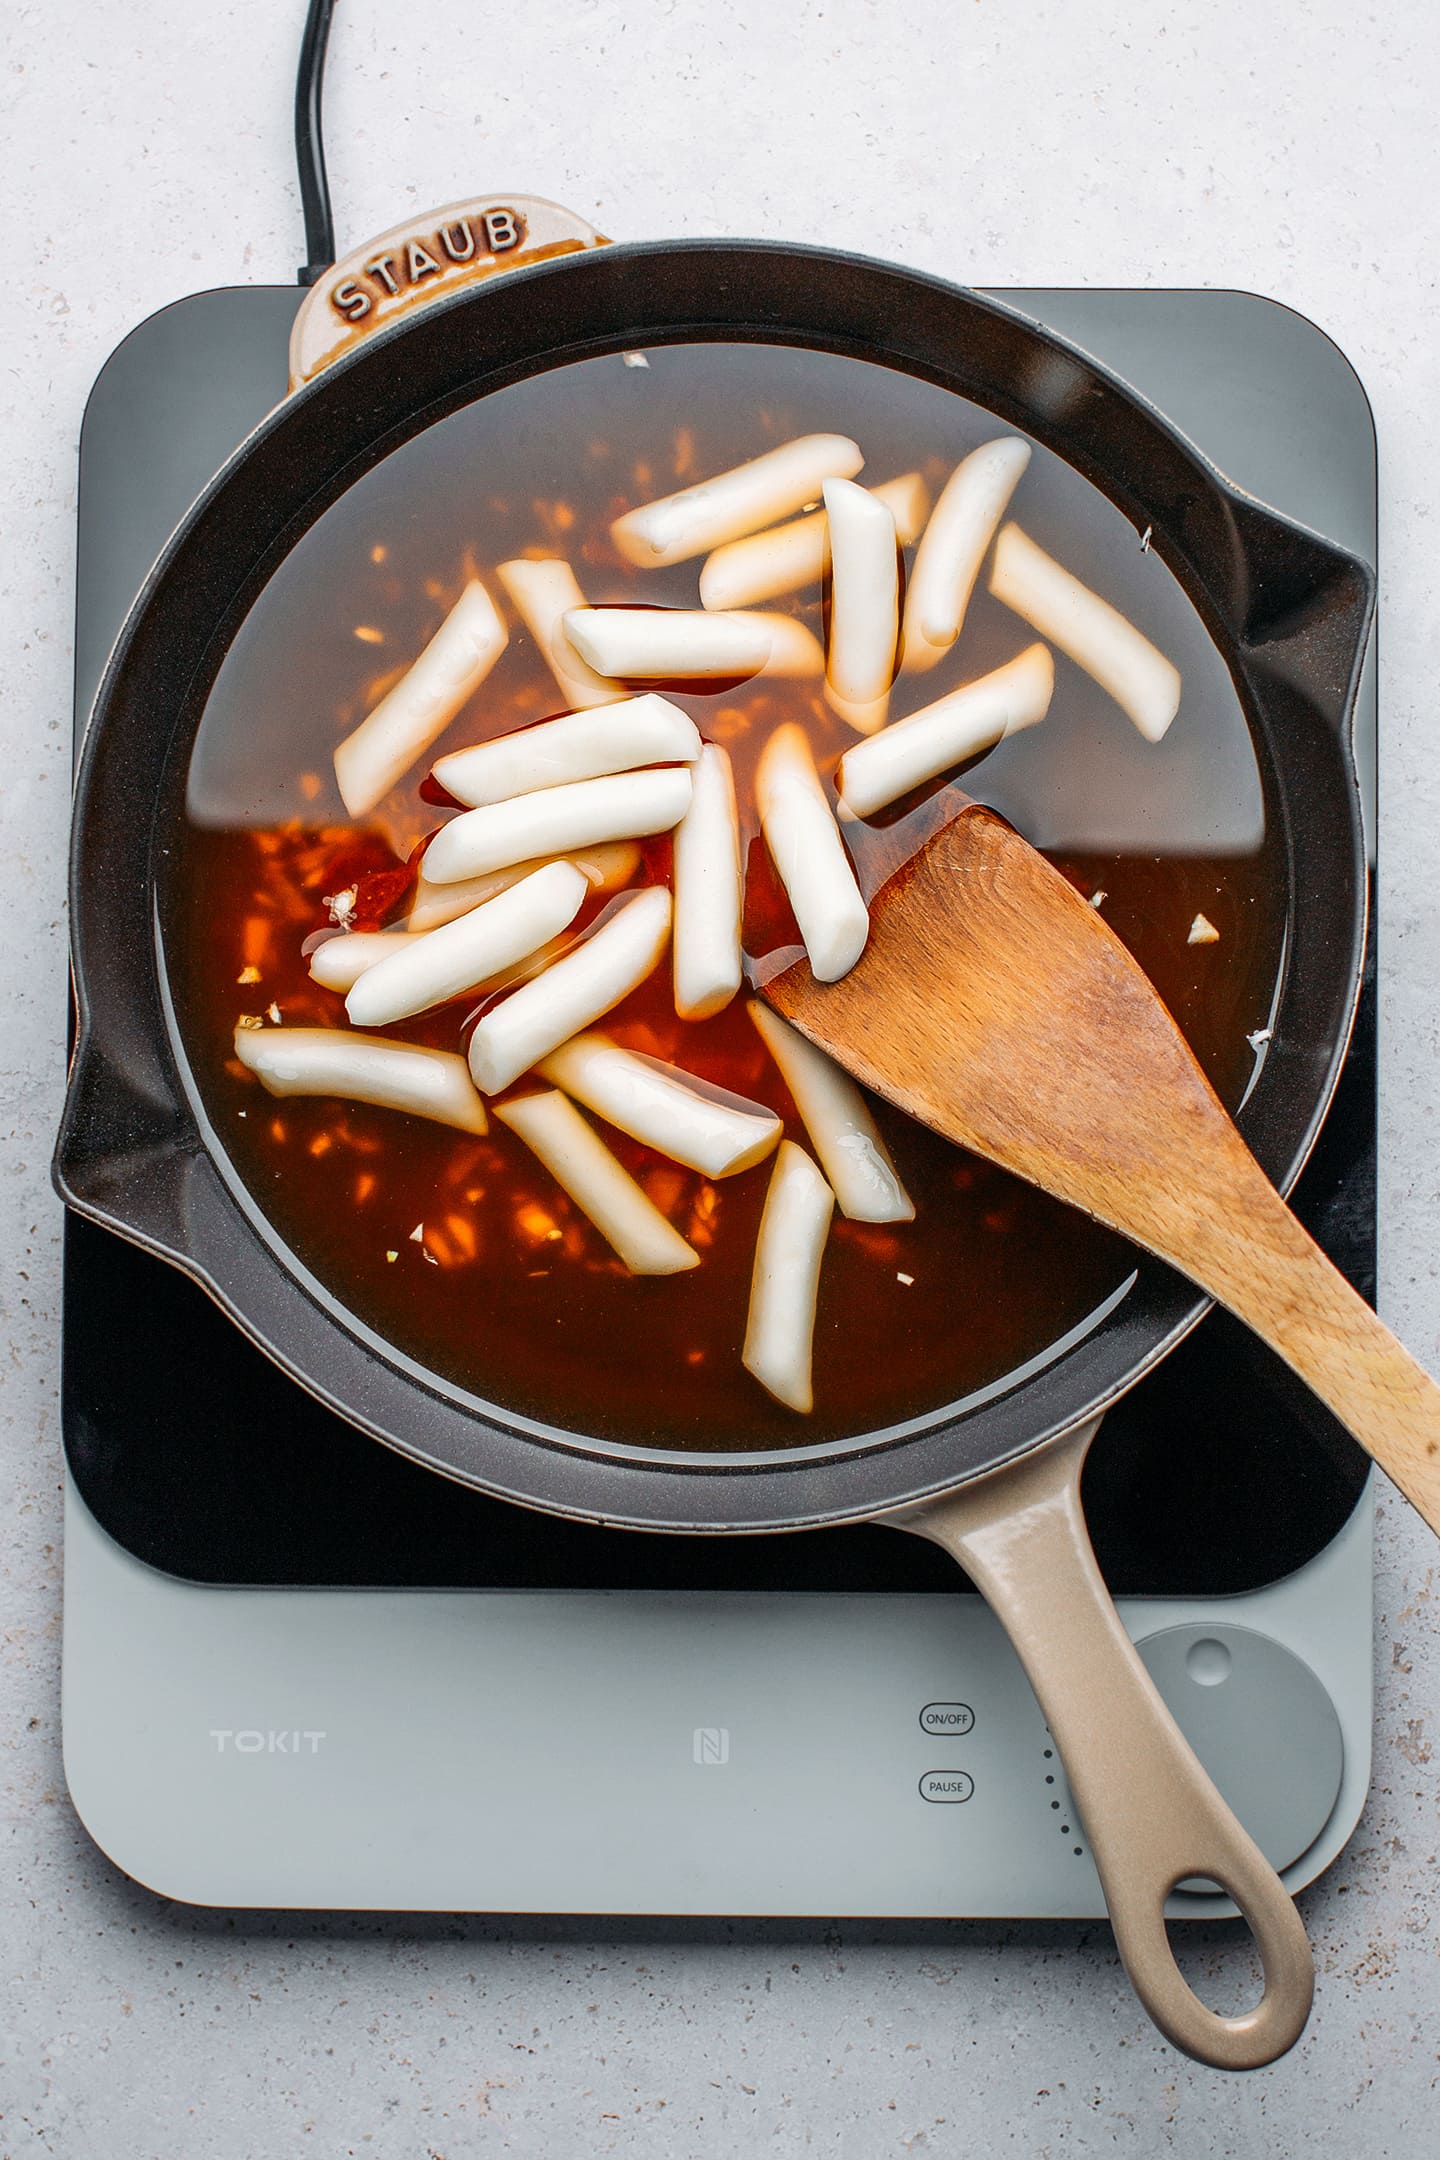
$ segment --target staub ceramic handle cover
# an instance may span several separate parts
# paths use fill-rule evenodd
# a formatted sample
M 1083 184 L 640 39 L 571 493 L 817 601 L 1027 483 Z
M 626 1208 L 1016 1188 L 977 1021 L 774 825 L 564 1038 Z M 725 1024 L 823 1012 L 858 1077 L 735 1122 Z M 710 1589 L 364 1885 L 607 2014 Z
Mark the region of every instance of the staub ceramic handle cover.
M 1202 2063 L 1229 2071 L 1262 2067 L 1290 2049 L 1305 2028 L 1313 1993 L 1313 1961 L 1302 1920 L 1280 1879 L 1225 1803 L 1174 1722 L 1116 1612 L 1091 1549 L 1080 1500 L 1080 1474 L 1098 1419 L 951 1493 L 880 1518 L 941 1544 L 966 1569 L 1006 1629 L 1037 1696 L 1065 1770 L 1102 1883 L 1120 1955 L 1143 2006 L 1168 2040 Z M 1229 1893 L 1251 1927 L 1263 1964 L 1264 1990 L 1258 2005 L 1240 2016 L 1220 2016 L 1198 1999 L 1177 1967 L 1163 1909 L 1169 1892 L 1189 1877 L 1208 1878 Z
M 418 215 L 345 255 L 311 288 L 296 317 L 289 349 L 290 387 L 295 390 L 352 349 L 368 335 L 443 296 L 507 270 L 603 245 L 606 238 L 577 215 L 546 199 L 526 195 L 491 194 Z

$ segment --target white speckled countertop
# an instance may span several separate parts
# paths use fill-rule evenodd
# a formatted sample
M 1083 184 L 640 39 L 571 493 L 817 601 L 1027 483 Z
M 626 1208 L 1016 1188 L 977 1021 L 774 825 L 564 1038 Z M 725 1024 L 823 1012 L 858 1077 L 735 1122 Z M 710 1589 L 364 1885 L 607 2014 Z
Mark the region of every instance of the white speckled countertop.
M 444 1920 L 228 1915 L 165 1905 L 114 1871 L 69 1810 L 59 1757 L 59 1212 L 46 1175 L 60 1086 L 76 432 L 89 382 L 124 331 L 167 300 L 203 286 L 286 279 L 302 252 L 290 152 L 291 77 L 303 0 L 72 0 L 67 8 L 9 0 L 0 57 L 8 257 L 0 384 L 6 499 L 0 574 L 3 865 L 0 1209 L 6 1353 L 0 1364 L 0 2155 L 92 2160 L 284 2160 L 303 2153 L 439 2160 L 475 2155 L 987 2154 L 1294 2155 L 1315 2142 L 1372 2160 L 1433 2145 L 1440 2071 L 1440 1939 L 1434 1928 L 1440 1761 L 1433 1759 L 1440 1605 L 1434 1542 L 1381 1496 L 1377 1754 L 1372 1802 L 1348 1853 L 1302 1901 L 1319 1955 L 1319 2006 L 1301 2048 L 1272 2071 L 1232 2080 L 1182 2061 L 1144 2023 L 1102 1927 Z M 748 233 L 857 246 L 976 284 L 1221 284 L 1273 294 L 1319 321 L 1352 357 L 1374 401 L 1383 463 L 1382 1306 L 1421 1357 L 1440 1364 L 1436 1130 L 1440 1128 L 1440 759 L 1436 758 L 1440 313 L 1425 219 L 1440 190 L 1433 11 L 1428 0 L 1314 0 L 1297 12 L 1246 0 L 916 0 L 533 0 L 520 12 L 474 0 L 341 0 L 326 112 L 342 244 L 485 185 L 517 185 L 564 201 L 615 235 Z M 1245 1966 L 1219 1930 L 1196 1960 Z

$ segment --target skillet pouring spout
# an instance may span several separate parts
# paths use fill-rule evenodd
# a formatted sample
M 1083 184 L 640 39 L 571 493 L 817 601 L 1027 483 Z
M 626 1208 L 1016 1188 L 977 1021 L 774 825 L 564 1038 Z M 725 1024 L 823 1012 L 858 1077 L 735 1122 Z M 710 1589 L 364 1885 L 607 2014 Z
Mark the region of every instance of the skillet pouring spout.
M 1435 1531 L 1440 1532 L 1440 1390 L 1300 1226 L 1244 1143 L 1158 994 L 1119 939 L 1060 873 L 995 812 L 957 796 L 951 810 L 874 891 L 869 944 L 848 976 L 822 986 L 799 961 L 760 985 L 777 1009 L 866 1084 L 950 1139 L 1090 1214 L 1179 1270 L 1257 1332 L 1339 1417 Z

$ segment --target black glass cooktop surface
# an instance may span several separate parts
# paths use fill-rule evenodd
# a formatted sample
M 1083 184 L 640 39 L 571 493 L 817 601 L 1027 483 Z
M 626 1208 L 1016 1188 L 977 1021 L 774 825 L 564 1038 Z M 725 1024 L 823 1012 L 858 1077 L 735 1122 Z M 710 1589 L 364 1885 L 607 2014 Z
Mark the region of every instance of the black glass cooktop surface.
M 168 1267 L 79 1219 L 68 1220 L 65 1257 L 63 1415 L 66 1456 L 81 1495 L 108 1533 L 144 1562 L 189 1579 L 232 1584 L 955 1591 L 954 1563 L 918 1540 L 876 1527 L 781 1537 L 673 1538 L 600 1530 L 544 1517 L 464 1490 L 396 1456 L 323 1409 L 268 1362 L 195 1286 Z M 1330 1542 L 1365 1485 L 1366 1459 L 1283 1367 L 1225 1315 L 1214 1313 L 1106 1418 L 1086 1471 L 1085 1502 L 1101 1565 L 1114 1592 L 1179 1595 L 1238 1593 L 1290 1573 Z M 1237 479 L 1374 558 L 1374 447 L 1363 396 L 1334 348 L 1288 312 L 1236 294 L 1026 293 L 1018 301 L 1146 387 Z M 109 644 L 156 550 L 204 481 L 283 389 L 285 341 L 298 294 L 278 287 L 197 295 L 143 324 L 105 369 L 88 409 L 81 453 L 77 712 L 86 712 Z M 1348 1277 L 1373 1302 L 1375 1263 L 1375 990 L 1372 952 L 1357 1035 L 1322 1140 L 1296 1192 L 1298 1211 Z M 1373 705 L 1367 701 L 1361 750 L 1367 784 L 1373 775 Z M 1330 463 L 1319 486 L 1308 453 L 1323 438 Z M 1279 455 L 1289 429 L 1295 490 Z

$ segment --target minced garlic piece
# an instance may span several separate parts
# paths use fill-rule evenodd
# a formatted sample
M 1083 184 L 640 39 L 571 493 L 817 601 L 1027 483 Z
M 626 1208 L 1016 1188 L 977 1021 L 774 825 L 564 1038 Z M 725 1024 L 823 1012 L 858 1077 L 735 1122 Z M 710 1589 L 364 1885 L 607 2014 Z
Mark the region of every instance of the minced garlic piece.
M 538 1203 L 531 1201 L 523 1204 L 516 1210 L 515 1219 L 516 1227 L 529 1243 L 537 1244 L 557 1241 L 563 1239 L 563 1231 L 553 1217 Z
M 1204 914 L 1197 913 L 1193 920 L 1188 934 L 1187 943 L 1191 945 L 1212 944 L 1219 941 L 1220 933 Z

